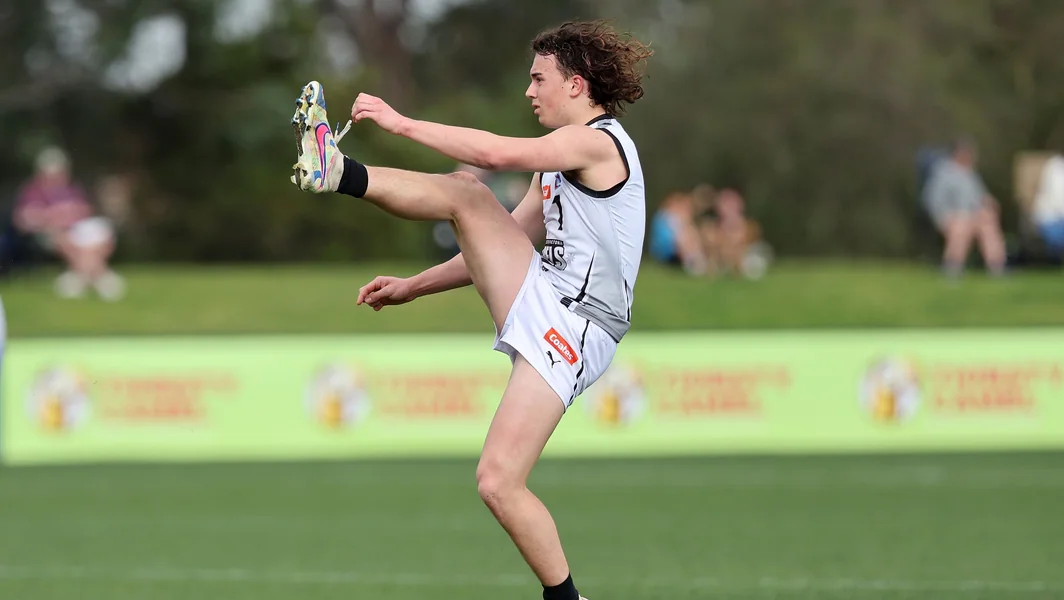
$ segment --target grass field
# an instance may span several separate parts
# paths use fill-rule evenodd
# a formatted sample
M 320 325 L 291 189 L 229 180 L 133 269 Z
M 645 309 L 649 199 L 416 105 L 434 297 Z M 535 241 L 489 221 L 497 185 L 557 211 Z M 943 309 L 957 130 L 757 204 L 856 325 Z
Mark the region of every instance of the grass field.
M 580 590 L 592 600 L 678 599 L 909 600 L 991 600 L 1064 598 L 1064 453 L 906 456 L 728 457 L 648 460 L 544 461 L 530 483 L 555 513 Z M 112 465 L 0 468 L 0 599 L 7 600 L 305 600 L 385 598 L 390 600 L 540 598 L 538 585 L 476 494 L 474 461 L 406 461 L 382 462 L 180 465 Z M 408 275 L 416 266 L 379 265 L 358 267 L 129 267 L 130 296 L 121 303 L 57 300 L 50 291 L 52 272 L 0 284 L 12 337 L 104 334 L 482 332 L 489 337 L 493 328 L 474 289 L 464 289 L 377 313 L 353 305 L 358 287 L 378 273 Z M 951 284 L 931 270 L 909 264 L 782 264 L 761 282 L 695 280 L 648 264 L 638 286 L 633 328 L 647 330 L 866 327 L 955 327 L 1064 325 L 1064 281 L 1060 273 L 1023 273 L 998 282 L 977 273 Z
M 353 266 L 219 267 L 131 267 L 125 270 L 131 290 L 125 301 L 111 305 L 92 298 L 79 301 L 61 301 L 51 293 L 53 271 L 0 283 L 11 336 L 114 334 L 438 332 L 493 332 L 478 295 L 471 287 L 421 299 L 411 304 L 378 312 L 354 304 L 359 287 L 379 274 L 410 275 L 426 265 L 378 265 Z M 1057 272 L 1020 273 L 1003 280 L 992 280 L 976 270 L 959 282 L 947 282 L 928 266 L 890 263 L 782 263 L 761 282 L 694 279 L 647 261 L 635 291 L 633 330 L 867 327 L 950 327 L 1064 325 L 1064 274 Z
M 580 589 L 593 600 L 663 598 L 947 600 L 1059 598 L 1064 596 L 1064 518 L 1064 456 L 1044 454 L 862 457 L 767 457 L 630 461 L 547 461 L 533 475 L 532 486 L 555 512 Z M 306 599 L 540 598 L 536 583 L 476 495 L 473 462 L 403 462 L 178 466 L 110 466 L 5 469 L 0 480 L 0 598 L 35 600 Z

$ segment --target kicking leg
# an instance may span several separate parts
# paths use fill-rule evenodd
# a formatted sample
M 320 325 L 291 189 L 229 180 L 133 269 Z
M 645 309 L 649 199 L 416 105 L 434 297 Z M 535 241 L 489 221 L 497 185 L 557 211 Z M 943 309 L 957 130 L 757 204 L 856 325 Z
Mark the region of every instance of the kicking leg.
M 547 508 L 526 486 L 527 478 L 562 416 L 564 406 L 548 383 L 522 356 L 518 355 L 506 390 L 488 432 L 477 472 L 478 491 L 482 499 L 511 538 L 545 589 L 544 597 L 550 600 L 575 600 L 579 597 L 570 577 L 570 572 L 555 523 Z
M 526 275 L 535 251 L 526 234 L 485 185 L 470 173 L 440 175 L 419 173 L 395 169 L 364 166 L 345 156 L 337 148 L 327 120 L 323 90 L 318 82 L 310 82 L 297 101 L 298 108 L 293 119 L 299 155 L 292 180 L 302 189 L 316 193 L 337 192 L 365 199 L 391 214 L 407 219 L 432 221 L 449 220 L 454 223 L 460 248 L 474 285 L 484 300 L 497 328 L 501 329 Z
M 524 280 L 535 251 L 526 234 L 486 186 L 471 174 L 431 175 L 383 168 L 367 167 L 369 185 L 364 198 L 390 213 L 404 218 L 420 220 L 450 220 L 454 224 L 457 241 L 474 286 L 485 302 L 495 324 L 500 332 Z

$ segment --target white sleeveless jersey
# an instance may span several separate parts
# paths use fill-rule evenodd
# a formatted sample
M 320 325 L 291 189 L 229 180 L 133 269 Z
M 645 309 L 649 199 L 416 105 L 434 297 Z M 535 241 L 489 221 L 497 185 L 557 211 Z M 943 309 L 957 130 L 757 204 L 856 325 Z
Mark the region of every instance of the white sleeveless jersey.
M 608 190 L 600 191 L 591 190 L 564 172 L 542 172 L 540 182 L 546 231 L 546 239 L 542 252 L 545 276 L 562 295 L 564 304 L 577 314 L 597 324 L 618 342 L 629 329 L 634 288 L 641 260 L 646 218 L 645 183 L 635 144 L 615 118 L 603 115 L 586 124 L 607 133 L 617 146 L 627 170 L 627 178 Z

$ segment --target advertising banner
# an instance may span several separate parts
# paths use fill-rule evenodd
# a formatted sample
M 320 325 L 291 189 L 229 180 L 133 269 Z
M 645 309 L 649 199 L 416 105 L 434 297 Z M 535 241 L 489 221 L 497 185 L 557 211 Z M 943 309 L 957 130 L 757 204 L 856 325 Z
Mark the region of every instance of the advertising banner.
M 490 336 L 404 336 L 13 340 L 5 352 L 0 401 L 0 457 L 7 464 L 127 461 L 286 459 L 477 455 L 509 377 L 509 359 L 490 349 Z M 629 334 L 621 344 L 611 369 L 572 405 L 544 454 L 558 456 L 611 456 L 759 452 L 833 452 L 1064 448 L 1064 331 L 1004 331 L 818 332 Z

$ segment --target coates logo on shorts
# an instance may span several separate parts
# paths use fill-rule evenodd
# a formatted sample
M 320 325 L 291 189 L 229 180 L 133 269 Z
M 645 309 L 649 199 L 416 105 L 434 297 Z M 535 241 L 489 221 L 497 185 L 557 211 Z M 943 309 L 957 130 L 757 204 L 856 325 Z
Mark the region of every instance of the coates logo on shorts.
M 53 366 L 39 372 L 30 386 L 27 397 L 27 409 L 30 418 L 36 422 L 44 429 L 51 432 L 61 432 L 71 430 L 84 423 L 89 417 L 91 406 L 88 378 L 79 370 L 64 366 Z
M 911 419 L 916 413 L 922 401 L 922 394 L 919 370 L 914 362 L 903 358 L 887 357 L 874 361 L 866 371 L 859 385 L 859 402 L 861 407 L 878 422 L 899 422 Z
M 613 426 L 627 425 L 637 420 L 646 410 L 647 400 L 642 375 L 634 368 L 626 365 L 614 363 L 585 393 L 584 405 L 593 418 L 602 423 Z
M 557 350 L 563 360 L 572 365 L 573 365 L 580 359 L 567 340 L 558 333 L 554 328 L 551 328 L 545 333 L 544 338 L 551 346 Z
M 370 401 L 362 375 L 356 369 L 344 364 L 330 364 L 320 369 L 313 377 L 308 386 L 305 399 L 308 413 L 320 423 L 330 428 L 336 429 L 359 422 L 365 419 L 370 409 Z

